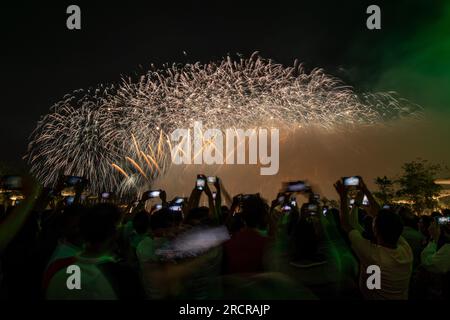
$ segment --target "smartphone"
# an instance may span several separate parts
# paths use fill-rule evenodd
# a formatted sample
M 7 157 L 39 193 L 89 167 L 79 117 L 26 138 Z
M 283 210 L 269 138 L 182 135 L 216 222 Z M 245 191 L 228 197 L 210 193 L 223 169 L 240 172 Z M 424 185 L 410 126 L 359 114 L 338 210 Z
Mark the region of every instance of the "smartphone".
M 213 184 L 217 182 L 218 178 L 214 176 L 210 176 L 208 177 L 207 178 L 207 182 Z
M 66 206 L 69 206 L 73 204 L 75 199 L 75 197 L 73 196 L 69 196 L 65 198 L 64 201 Z
M 156 198 L 160 196 L 161 192 L 161 190 L 152 190 L 154 191 L 149 191 L 148 194 L 148 198 Z
M 178 212 L 182 211 L 182 206 L 180 205 L 171 205 L 173 206 L 169 206 L 169 210 L 174 212 Z
M 326 206 L 325 205 L 322 209 L 322 213 L 325 217 L 327 215 L 328 211 L 328 207 Z
M 214 200 L 215 200 L 217 196 L 217 192 L 212 192 L 212 196 Z
M 84 181 L 84 179 L 83 177 L 75 176 L 65 176 L 65 185 L 71 187 L 77 185 L 83 181 Z
M 369 205 L 369 201 L 366 195 L 365 194 L 362 202 L 362 205 L 367 206 Z
M 437 223 L 440 225 L 449 225 L 450 223 L 450 218 L 449 216 L 445 216 L 443 217 L 437 217 L 435 218 Z
M 296 199 L 292 199 L 290 202 L 290 204 L 292 207 L 296 207 L 297 205 Z
M 360 185 L 360 178 L 356 176 L 352 176 L 354 177 L 346 177 L 342 178 L 342 179 L 344 186 L 349 187 L 355 187 Z
M 307 190 L 307 187 L 304 181 L 297 181 L 295 182 L 288 182 L 286 187 L 286 191 L 289 192 L 299 192 Z
M 22 178 L 19 176 L 3 176 L 1 180 L 2 187 L 7 190 L 20 190 L 22 187 Z
M 174 204 L 178 204 L 179 205 L 185 202 L 188 199 L 181 197 L 177 197 L 172 201 Z
M 206 181 L 204 177 L 200 175 L 197 176 L 196 184 L 196 188 L 201 191 L 203 191 L 205 187 L 206 183 Z

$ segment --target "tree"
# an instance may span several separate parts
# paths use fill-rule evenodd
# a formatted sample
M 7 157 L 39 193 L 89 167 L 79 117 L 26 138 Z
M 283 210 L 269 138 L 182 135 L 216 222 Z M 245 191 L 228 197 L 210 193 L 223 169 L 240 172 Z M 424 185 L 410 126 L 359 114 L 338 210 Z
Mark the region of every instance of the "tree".
M 419 160 L 406 163 L 402 166 L 403 172 L 402 176 L 395 182 L 399 184 L 398 196 L 403 197 L 412 202 L 412 208 L 417 213 L 422 213 L 424 209 L 434 209 L 438 204 L 436 199 L 442 187 L 434 183 L 436 174 L 441 171 L 441 166 L 436 164 L 430 164 L 425 160 L 417 159 Z
M 383 204 L 389 203 L 393 199 L 395 194 L 394 189 L 394 181 L 385 176 L 382 177 L 377 177 L 374 181 L 375 183 L 378 187 L 378 191 L 374 192 L 374 196 L 380 200 Z

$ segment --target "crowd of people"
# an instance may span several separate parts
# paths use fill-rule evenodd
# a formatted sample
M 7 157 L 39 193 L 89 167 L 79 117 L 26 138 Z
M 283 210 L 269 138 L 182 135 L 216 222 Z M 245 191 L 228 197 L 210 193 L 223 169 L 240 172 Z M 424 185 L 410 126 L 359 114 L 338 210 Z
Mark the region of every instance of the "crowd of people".
M 340 203 L 338 208 L 327 206 L 307 183 L 300 181 L 284 184 L 276 198 L 269 202 L 258 194 L 241 194 L 230 197 L 221 178 L 198 175 L 189 198 L 178 197 L 168 200 L 165 190 L 150 190 L 139 195 L 139 199 L 125 203 L 108 192 L 94 201 L 82 197 L 87 186 L 83 179 L 72 183 L 73 197 L 62 197 L 61 192 L 67 185 L 67 178 L 62 178 L 54 189 L 43 188 L 25 177 L 21 189 L 24 199 L 14 205 L 8 197 L 0 207 L 0 299 L 112 299 L 306 299 L 391 300 L 448 299 L 450 295 L 450 215 L 447 209 L 427 215 L 416 214 L 407 206 L 379 203 L 361 177 L 343 178 L 334 184 Z

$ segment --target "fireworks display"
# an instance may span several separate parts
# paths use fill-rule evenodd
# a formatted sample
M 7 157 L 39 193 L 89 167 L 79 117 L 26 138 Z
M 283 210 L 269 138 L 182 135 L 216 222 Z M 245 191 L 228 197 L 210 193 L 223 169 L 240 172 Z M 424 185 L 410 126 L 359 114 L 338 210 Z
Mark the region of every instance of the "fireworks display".
M 160 69 L 154 68 L 137 80 L 125 79 L 117 86 L 100 86 L 96 89 L 87 91 L 80 90 L 66 96 L 52 107 L 50 112 L 40 120 L 31 137 L 26 157 L 35 176 L 46 185 L 53 185 L 60 174 L 80 175 L 89 179 L 91 190 L 96 192 L 116 190 L 123 194 L 151 182 L 170 168 L 172 147 L 167 135 L 177 128 L 190 128 L 195 121 L 202 121 L 206 128 L 239 128 L 274 127 L 288 131 L 317 125 L 325 130 L 339 130 L 353 126 L 380 124 L 394 119 L 420 117 L 421 108 L 391 93 L 356 93 L 337 78 L 327 75 L 320 69 L 315 69 L 308 73 L 296 61 L 292 67 L 286 67 L 260 57 L 255 52 L 249 59 L 228 57 L 218 62 L 165 66 Z

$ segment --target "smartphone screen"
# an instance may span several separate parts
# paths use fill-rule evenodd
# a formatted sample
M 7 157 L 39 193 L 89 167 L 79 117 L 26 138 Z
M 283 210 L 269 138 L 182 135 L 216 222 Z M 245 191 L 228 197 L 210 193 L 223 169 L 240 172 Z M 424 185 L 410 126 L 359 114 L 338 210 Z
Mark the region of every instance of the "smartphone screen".
M 199 190 L 204 190 L 204 189 L 206 182 L 204 178 L 197 178 L 196 184 L 196 188 Z
M 175 204 L 182 204 L 185 200 L 184 198 L 178 197 L 173 201 Z
M 446 216 L 448 217 L 437 217 L 437 223 L 440 225 L 446 225 L 450 224 L 450 217 Z
M 153 190 L 155 191 L 151 191 L 148 193 L 148 197 L 151 198 L 156 198 L 160 196 L 161 191 L 159 190 Z
M 368 206 L 369 205 L 369 201 L 366 195 L 365 194 L 362 202 L 362 203 L 364 206 Z
M 208 183 L 216 183 L 217 179 L 217 177 L 211 176 L 207 178 Z
M 173 205 L 169 207 L 169 210 L 176 212 L 178 212 L 182 211 L 182 206 L 180 205 Z
M 358 186 L 360 183 L 360 179 L 357 177 L 346 177 L 348 178 L 343 178 L 344 187 L 345 186 Z
M 297 192 L 304 191 L 306 188 L 306 186 L 304 182 L 298 181 L 300 182 L 292 182 L 288 184 L 287 189 L 288 192 Z

